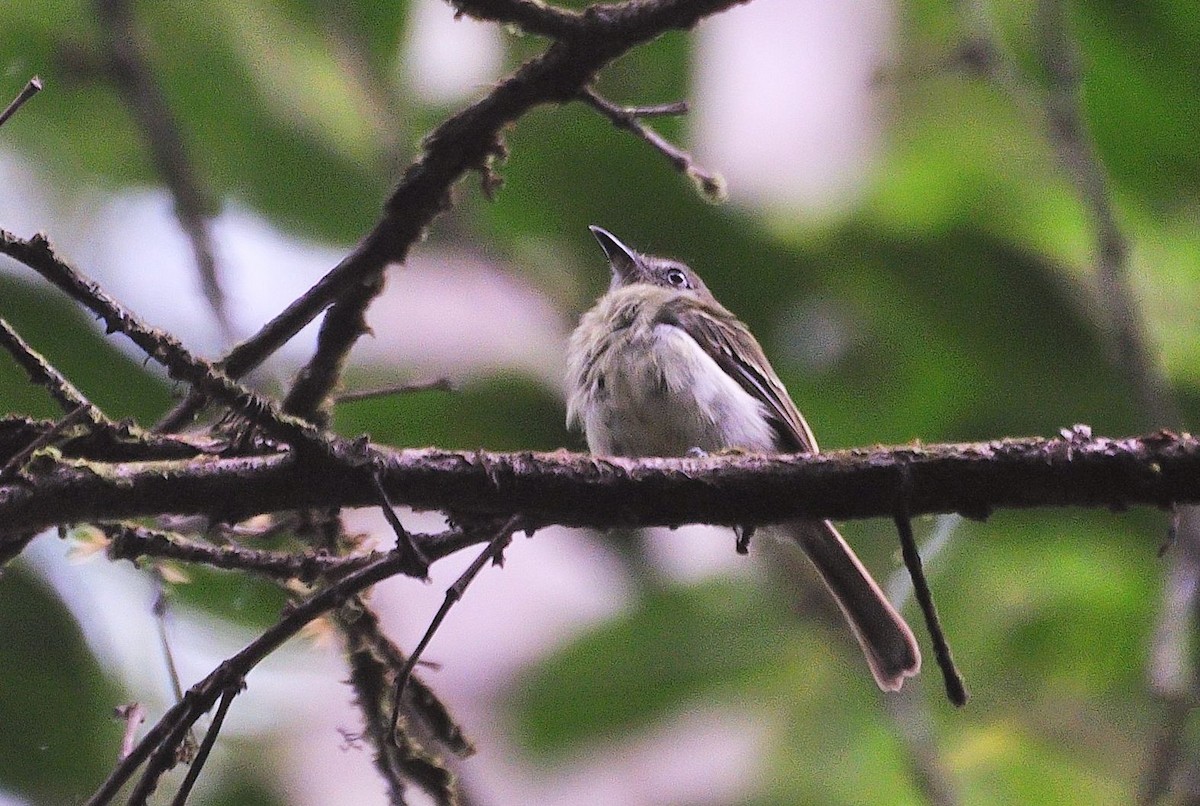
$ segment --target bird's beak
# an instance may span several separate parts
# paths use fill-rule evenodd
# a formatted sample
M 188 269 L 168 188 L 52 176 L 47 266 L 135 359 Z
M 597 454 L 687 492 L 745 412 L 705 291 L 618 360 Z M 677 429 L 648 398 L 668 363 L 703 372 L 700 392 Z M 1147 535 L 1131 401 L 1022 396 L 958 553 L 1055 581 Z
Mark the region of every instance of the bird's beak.
M 615 285 L 624 285 L 636 281 L 640 274 L 639 267 L 640 263 L 637 253 L 606 230 L 598 226 L 592 225 L 588 227 L 605 253 L 614 274 Z

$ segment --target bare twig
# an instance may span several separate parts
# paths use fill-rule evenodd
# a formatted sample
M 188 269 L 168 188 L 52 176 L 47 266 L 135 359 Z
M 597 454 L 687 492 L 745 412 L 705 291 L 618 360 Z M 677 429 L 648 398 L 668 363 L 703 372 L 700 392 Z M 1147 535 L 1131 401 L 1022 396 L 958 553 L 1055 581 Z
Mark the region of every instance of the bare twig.
M 176 215 L 191 245 L 204 294 L 223 334 L 230 344 L 237 339 L 230 321 L 224 292 L 220 283 L 210 222 L 211 217 L 218 207 L 216 198 L 202 183 L 189 161 L 183 137 L 171 108 L 156 81 L 143 45 L 143 31 L 138 27 L 130 0 L 95 0 L 97 17 L 106 36 L 109 74 L 142 132 L 157 169 L 173 198 Z
M 73 425 L 83 420 L 88 412 L 88 407 L 81 405 L 56 422 L 53 427 L 42 432 L 39 437 L 32 441 L 9 459 L 0 470 L 0 480 L 3 480 L 20 468 L 22 464 L 38 450 L 50 444 Z
M 231 687 L 226 689 L 221 698 L 220 702 L 203 740 L 173 801 L 171 806 L 184 806 L 191 791 L 203 768 L 219 734 L 225 717 L 232 702 L 237 693 L 237 689 Z
M 962 676 L 955 664 L 939 618 L 933 598 L 924 574 L 922 563 L 907 513 L 900 513 L 894 516 L 894 521 L 899 532 L 903 558 L 913 582 L 914 594 L 921 608 L 934 649 L 935 657 L 942 673 L 947 696 L 951 703 L 958 707 L 964 706 L 969 698 Z
M 43 88 L 43 84 L 40 77 L 34 75 L 27 83 L 21 91 L 8 105 L 0 114 L 0 127 L 29 100 Z
M 447 378 L 437 378 L 429 380 L 400 384 L 373 389 L 357 390 L 343 392 L 334 397 L 334 403 L 339 404 L 374 399 L 380 397 L 410 394 L 429 391 L 454 392 L 458 388 Z
M 705 170 L 697 164 L 691 155 L 668 141 L 654 130 L 642 123 L 640 118 L 647 115 L 638 108 L 626 108 L 615 104 L 599 95 L 591 86 L 581 89 L 580 97 L 605 116 L 615 125 L 631 132 L 646 142 L 666 157 L 678 171 L 689 177 L 706 197 L 713 201 L 723 200 L 726 193 L 724 180 L 718 175 Z M 676 114 L 674 107 L 651 107 L 651 114 Z M 663 109 L 673 109 L 664 113 Z
M 183 689 L 167 631 L 166 620 L 168 604 L 164 585 L 160 577 L 158 581 L 158 589 L 152 609 L 156 624 L 162 650 L 176 703 L 181 701 L 183 697 Z
M 513 515 L 496 532 L 485 548 L 446 592 L 444 600 L 419 642 L 397 674 L 393 694 L 393 707 L 389 724 L 391 733 L 395 733 L 405 688 L 413 669 L 425 649 L 453 605 L 462 598 L 468 586 L 488 562 L 498 565 L 503 563 L 503 551 L 510 544 L 513 533 L 519 528 L 522 520 L 521 515 Z
M 380 552 L 342 557 L 333 556 L 309 550 L 301 554 L 294 554 L 250 549 L 235 545 L 217 546 L 135 524 L 118 523 L 101 525 L 102 529 L 111 541 L 108 548 L 108 558 L 135 560 L 141 557 L 150 557 L 202 564 L 223 569 L 249 571 L 282 581 L 294 578 L 309 584 L 319 578 L 334 579 L 367 566 L 386 556 Z

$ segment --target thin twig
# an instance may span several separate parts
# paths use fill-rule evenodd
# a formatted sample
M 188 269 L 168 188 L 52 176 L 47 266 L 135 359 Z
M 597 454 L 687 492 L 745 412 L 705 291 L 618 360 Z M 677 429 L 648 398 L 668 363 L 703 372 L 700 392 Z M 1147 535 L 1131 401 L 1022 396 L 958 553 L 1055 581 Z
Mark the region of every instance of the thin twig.
M 8 105 L 0 114 L 0 127 L 29 100 L 43 88 L 43 84 L 40 77 L 34 75 L 27 83 L 20 92 Z
M 301 554 L 296 554 L 250 549 L 235 545 L 217 546 L 135 524 L 103 524 L 101 528 L 109 538 L 108 557 L 114 560 L 122 559 L 135 560 L 144 556 L 208 565 L 216 568 L 254 572 L 278 580 L 298 579 L 309 584 L 319 578 L 334 579 L 372 564 L 387 555 L 381 552 L 341 557 L 307 551 Z
M 355 402 L 393 395 L 404 395 L 429 391 L 454 392 L 458 390 L 455 384 L 447 378 L 441 378 L 400 384 L 373 389 L 355 390 L 340 393 L 333 398 L 336 404 Z
M 375 472 L 371 477 L 374 489 L 379 499 L 379 504 L 385 518 L 391 527 L 397 539 L 397 550 L 404 550 L 420 564 L 424 564 L 427 569 L 429 562 L 414 541 L 412 536 L 403 526 L 395 512 L 394 507 L 381 481 L 380 472 Z
M 226 689 L 222 696 L 216 711 L 203 740 L 173 801 L 171 806 L 185 806 L 188 797 L 203 768 L 219 734 L 225 717 L 234 698 L 238 692 L 234 686 Z
M 158 579 L 158 589 L 152 609 L 157 626 L 158 633 L 169 677 L 176 702 L 182 701 L 183 691 L 179 674 L 170 645 L 166 627 L 167 600 L 164 587 L 161 579 Z
M 144 35 L 137 23 L 130 0 L 97 0 L 94 4 L 109 54 L 109 74 L 142 133 L 157 169 L 172 196 L 176 215 L 192 249 L 203 292 L 225 338 L 230 344 L 237 340 L 230 320 L 225 295 L 221 286 L 211 228 L 211 216 L 218 207 L 217 199 L 203 184 L 189 161 L 186 147 L 175 116 L 155 78 L 143 43 Z
M 84 419 L 88 412 L 87 406 L 81 405 L 56 422 L 51 428 L 44 431 L 39 436 L 10 458 L 0 470 L 0 480 L 7 478 L 24 464 L 26 460 L 38 450 L 50 444 L 73 425 Z
M 915 597 L 920 605 L 934 648 L 935 657 L 943 675 L 946 694 L 951 703 L 958 707 L 964 706 L 969 698 L 963 679 L 955 664 L 939 619 L 934 601 L 926 579 L 909 518 L 906 514 L 898 514 L 893 518 L 899 533 L 904 562 L 912 578 Z
M 444 601 L 417 645 L 397 674 L 393 692 L 393 705 L 390 721 L 391 731 L 395 732 L 405 687 L 414 668 L 428 644 L 453 605 L 461 599 L 466 589 L 489 560 L 495 564 L 502 564 L 502 553 L 511 541 L 513 533 L 521 526 L 522 516 L 514 515 L 501 526 L 485 548 L 446 592 Z
M 183 700 L 183 687 L 168 635 L 166 619 L 168 608 L 165 585 L 160 575 L 156 575 L 158 589 L 152 609 L 154 615 L 163 655 L 176 704 Z M 189 756 L 192 748 L 196 747 L 196 739 L 194 731 L 189 730 L 185 746 L 188 750 L 180 755 Z
M 580 97 L 610 120 L 613 124 L 634 134 L 646 142 L 666 157 L 678 171 L 689 177 L 709 200 L 718 201 L 725 199 L 726 190 L 723 178 L 700 167 L 689 153 L 672 144 L 657 132 L 641 122 L 638 108 L 625 108 L 605 99 L 589 86 L 580 90 Z M 656 114 L 662 114 L 661 107 L 653 108 Z

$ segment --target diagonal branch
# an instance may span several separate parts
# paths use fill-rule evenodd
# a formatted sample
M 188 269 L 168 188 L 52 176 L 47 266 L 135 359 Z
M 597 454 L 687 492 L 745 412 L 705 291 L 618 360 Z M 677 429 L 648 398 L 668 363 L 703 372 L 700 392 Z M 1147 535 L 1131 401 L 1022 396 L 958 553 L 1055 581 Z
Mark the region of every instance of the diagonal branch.
M 65 293 L 104 320 L 108 333 L 121 332 L 152 358 L 166 368 L 170 377 L 190 384 L 216 398 L 272 435 L 297 447 L 307 447 L 325 455 L 332 450 L 331 439 L 309 423 L 283 413 L 276 403 L 238 384 L 207 362 L 193 355 L 173 336 L 150 327 L 105 292 L 93 281 L 85 277 L 57 257 L 47 239 L 40 233 L 27 241 L 0 229 L 0 251 L 32 268 Z
M 397 574 L 422 575 L 424 568 L 413 568 L 408 556 L 393 553 L 353 573 L 295 605 L 274 625 L 237 653 L 222 663 L 212 672 L 188 691 L 182 701 L 169 709 L 113 771 L 108 778 L 86 803 L 91 806 L 109 803 L 137 770 L 153 756 L 165 756 L 199 718 L 213 707 L 222 696 L 241 687 L 244 679 L 258 664 L 311 622 L 333 609 L 342 606 L 352 597 L 375 584 Z M 152 793 L 154 781 L 146 779 L 145 795 Z M 446 551 L 439 554 L 430 550 L 431 557 L 445 556 Z M 489 535 L 483 534 L 477 540 L 486 539 Z
M 71 414 L 83 408 L 83 415 L 94 426 L 109 426 L 113 424 L 106 415 L 86 398 L 80 390 L 42 356 L 33 349 L 4 319 L 0 317 L 0 347 L 8 351 L 26 372 L 33 383 L 45 388 L 49 394 L 66 413 Z
M 537 105 L 572 101 L 602 68 L 633 47 L 672 29 L 689 29 L 705 17 L 748 0 L 645 0 L 631 3 L 595 5 L 573 19 L 571 36 L 560 39 L 498 83 L 486 97 L 445 121 L 425 141 L 422 155 L 407 169 L 385 205 L 383 215 L 355 249 L 317 283 L 251 337 L 234 348 L 217 365 L 233 378 L 240 377 L 263 361 L 325 309 L 357 285 L 372 286 L 388 264 L 405 261 L 409 250 L 436 216 L 449 206 L 448 191 L 469 170 L 484 170 L 499 148 L 502 130 Z M 567 20 L 570 12 L 536 11 L 531 0 L 461 0 L 456 7 L 474 16 L 519 24 L 524 15 Z M 194 394 L 161 422 L 160 427 L 170 431 L 188 421 L 203 404 Z
M 211 230 L 211 218 L 219 203 L 202 183 L 189 163 L 183 138 L 172 110 L 153 76 L 130 0 L 95 0 L 95 7 L 101 30 L 105 35 L 108 54 L 108 75 L 127 105 L 137 126 L 141 129 L 155 165 L 174 201 L 175 213 L 192 249 L 204 294 L 224 336 L 232 342 L 234 334 L 219 276 Z

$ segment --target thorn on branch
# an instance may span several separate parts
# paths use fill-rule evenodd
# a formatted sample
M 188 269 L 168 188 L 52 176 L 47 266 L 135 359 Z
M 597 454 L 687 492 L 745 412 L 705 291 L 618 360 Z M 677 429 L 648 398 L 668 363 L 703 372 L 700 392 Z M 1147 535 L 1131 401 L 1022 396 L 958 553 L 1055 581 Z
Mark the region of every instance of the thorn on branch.
M 755 526 L 749 526 L 743 526 L 735 527 L 735 533 L 736 537 L 735 548 L 736 553 L 740 555 L 748 555 L 750 542 L 756 530 Z
M 125 723 L 119 754 L 118 761 L 124 760 L 131 754 L 136 743 L 137 730 L 145 720 L 145 708 L 137 702 L 114 707 L 114 717 Z
M 493 142 L 489 148 L 480 166 L 482 181 L 482 189 L 485 196 L 489 201 L 494 201 L 497 193 L 503 185 L 503 177 L 497 169 L 497 165 L 505 161 L 509 154 L 507 146 L 501 136 L 497 134 Z
M 636 118 L 647 118 L 685 115 L 690 111 L 688 101 L 679 101 L 672 103 L 653 105 L 626 107 L 626 112 Z
M 31 78 L 20 92 L 8 105 L 0 114 L 0 127 L 19 110 L 22 106 L 42 89 L 43 85 L 40 77 L 35 75 Z
M 641 118 L 684 113 L 688 107 L 684 103 L 647 107 L 622 107 L 604 98 L 591 87 L 586 87 L 581 90 L 579 97 L 605 116 L 616 126 L 631 132 L 667 158 L 676 169 L 694 182 L 705 199 L 714 202 L 722 202 L 728 194 L 724 179 L 718 174 L 709 172 L 698 165 L 690 154 L 671 143 L 653 129 L 643 124 Z

